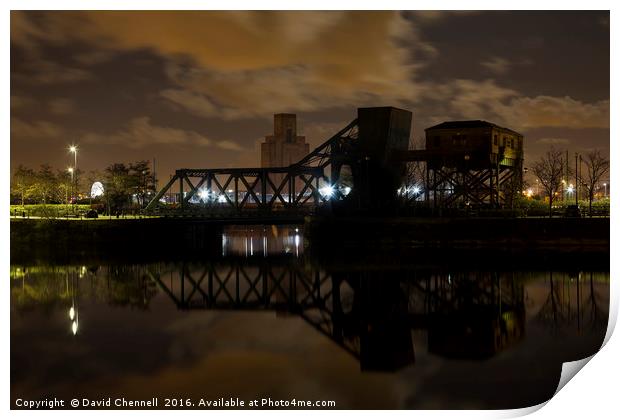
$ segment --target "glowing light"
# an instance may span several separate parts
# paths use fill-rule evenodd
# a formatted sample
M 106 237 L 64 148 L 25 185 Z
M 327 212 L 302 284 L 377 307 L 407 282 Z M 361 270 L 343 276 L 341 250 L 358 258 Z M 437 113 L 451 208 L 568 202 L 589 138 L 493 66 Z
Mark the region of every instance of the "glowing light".
M 70 173 L 73 174 L 74 170 L 72 167 L 70 167 L 66 170 Z
M 343 195 L 346 196 L 351 192 L 351 187 L 347 186 L 345 186 L 342 191 Z
M 72 144 L 69 148 L 69 151 L 73 153 L 76 153 L 77 151 L 77 146 L 73 145 Z
M 200 198 L 204 200 L 209 198 L 209 197 L 211 193 L 209 190 L 205 189 L 201 189 L 198 194 Z
M 75 335 L 77 334 L 78 326 L 77 320 L 74 320 L 72 323 L 72 329 L 73 335 Z
M 75 317 L 75 310 L 73 306 L 72 305 L 69 311 L 69 317 L 71 321 L 73 321 Z
M 299 252 L 300 236 L 297 234 L 296 234 L 294 239 L 295 243 L 295 250 L 297 258 L 299 256 Z
M 574 188 L 572 184 L 568 186 L 567 191 L 568 193 L 572 194 L 574 192 Z
M 102 196 L 104 193 L 104 187 L 102 183 L 98 181 L 97 181 L 92 184 L 90 194 L 91 198 L 96 198 Z
M 333 186 L 329 185 L 326 186 L 319 189 L 320 194 L 327 198 L 329 198 L 333 195 L 334 191 L 334 190 Z
M 219 195 L 217 201 L 220 203 L 225 203 L 227 202 L 226 197 L 224 194 L 220 194 L 222 195 Z
M 420 188 L 416 186 L 415 185 L 412 189 L 413 194 L 419 194 L 420 192 Z

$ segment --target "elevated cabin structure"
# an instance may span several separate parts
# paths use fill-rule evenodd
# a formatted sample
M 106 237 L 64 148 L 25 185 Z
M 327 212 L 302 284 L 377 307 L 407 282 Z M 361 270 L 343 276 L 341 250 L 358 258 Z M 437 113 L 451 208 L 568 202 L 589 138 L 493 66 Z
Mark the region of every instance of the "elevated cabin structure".
M 455 121 L 444 122 L 426 129 L 426 149 L 423 153 L 426 164 L 426 200 L 432 202 L 435 206 L 446 207 L 463 205 L 499 207 L 510 206 L 514 197 L 521 189 L 523 162 L 523 135 L 507 128 L 483 120 Z

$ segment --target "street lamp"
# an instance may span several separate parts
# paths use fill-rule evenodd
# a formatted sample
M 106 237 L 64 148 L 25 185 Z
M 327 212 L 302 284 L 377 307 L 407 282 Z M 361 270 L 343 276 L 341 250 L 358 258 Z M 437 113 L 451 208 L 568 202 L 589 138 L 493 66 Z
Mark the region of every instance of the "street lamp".
M 604 189 L 604 197 L 608 196 L 607 195 L 606 188 L 607 184 L 605 183 L 603 183 Z
M 73 183 L 74 175 L 73 177 L 74 172 L 74 168 L 72 167 L 70 167 L 66 170 L 70 173 L 71 177 L 71 198 L 73 198 Z M 69 205 L 69 202 L 67 202 L 67 205 Z M 67 206 L 67 210 L 68 212 L 68 208 Z
M 73 167 L 76 172 L 76 176 L 74 179 L 72 175 L 72 183 L 75 178 L 75 185 L 76 203 L 77 201 L 77 156 L 78 148 L 76 145 L 72 145 L 70 146 L 69 147 L 69 151 L 74 154 L 74 167 Z

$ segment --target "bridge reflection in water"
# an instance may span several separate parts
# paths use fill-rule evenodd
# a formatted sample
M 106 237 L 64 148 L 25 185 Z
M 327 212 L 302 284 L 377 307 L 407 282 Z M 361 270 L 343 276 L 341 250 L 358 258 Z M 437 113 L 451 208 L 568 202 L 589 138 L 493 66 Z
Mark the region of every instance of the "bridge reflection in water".
M 11 267 L 11 301 L 13 309 L 27 311 L 39 305 L 59 304 L 70 309 L 73 334 L 80 334 L 77 330 L 80 310 L 88 310 L 89 302 L 105 300 L 109 305 L 147 310 L 154 298 L 163 293 L 179 310 L 244 311 L 274 311 L 277 316 L 298 316 L 349 354 L 358 360 L 362 371 L 396 371 L 416 362 L 412 331 L 425 331 L 426 351 L 444 358 L 467 360 L 487 359 L 525 339 L 525 324 L 541 327 L 551 336 L 565 337 L 604 332 L 608 321 L 609 291 L 607 273 L 579 272 L 514 272 L 449 270 L 400 265 L 353 266 L 344 264 L 330 268 L 316 265 L 305 259 L 286 256 L 274 257 L 225 257 L 202 262 L 156 263 L 137 265 Z
M 147 274 L 174 303 L 180 310 L 271 310 L 280 315 L 297 315 L 360 361 L 361 370 L 394 371 L 415 362 L 415 354 L 411 333 L 412 329 L 428 330 L 428 351 L 450 358 L 481 359 L 490 357 L 521 339 L 524 334 L 525 319 L 524 286 L 509 274 L 471 272 L 443 273 L 415 270 L 334 271 L 329 272 L 298 261 L 282 260 L 278 263 L 231 258 L 225 261 L 150 267 Z

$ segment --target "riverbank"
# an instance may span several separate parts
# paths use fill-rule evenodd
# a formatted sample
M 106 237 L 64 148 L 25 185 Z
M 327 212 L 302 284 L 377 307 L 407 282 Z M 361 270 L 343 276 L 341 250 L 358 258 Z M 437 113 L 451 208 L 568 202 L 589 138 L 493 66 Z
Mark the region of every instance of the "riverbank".
M 481 247 L 555 249 L 593 249 L 608 250 L 610 237 L 610 218 L 389 218 L 385 219 L 365 218 L 347 218 L 311 217 L 306 219 L 305 236 L 312 243 L 331 248 L 354 248 L 360 246 L 367 248 L 431 247 L 472 248 Z
M 545 259 L 562 260 L 597 261 L 595 266 L 608 265 L 609 257 L 610 222 L 608 218 L 579 219 L 515 218 L 392 218 L 386 219 L 310 217 L 306 219 L 303 231 L 307 255 L 336 262 L 349 260 L 370 262 L 377 257 L 381 263 L 392 256 L 402 261 L 410 255 L 420 256 L 440 262 L 448 254 L 451 261 L 465 262 L 474 258 L 488 265 L 493 260 L 501 261 L 501 266 L 512 259 L 518 264 L 525 259 L 544 263 Z M 75 220 L 11 218 L 11 261 L 16 263 L 38 261 L 67 262 L 94 260 L 140 261 L 161 260 L 188 260 L 217 257 L 222 254 L 222 231 L 229 223 L 215 220 L 172 218 Z
M 221 225 L 197 220 L 182 219 L 148 218 L 80 220 L 48 219 L 31 219 L 11 218 L 10 235 L 11 261 L 37 260 L 50 261 L 70 261 L 88 258 L 104 258 L 117 259 L 126 256 L 140 260 L 145 258 L 167 256 L 176 258 L 195 253 L 216 251 L 221 249 Z

